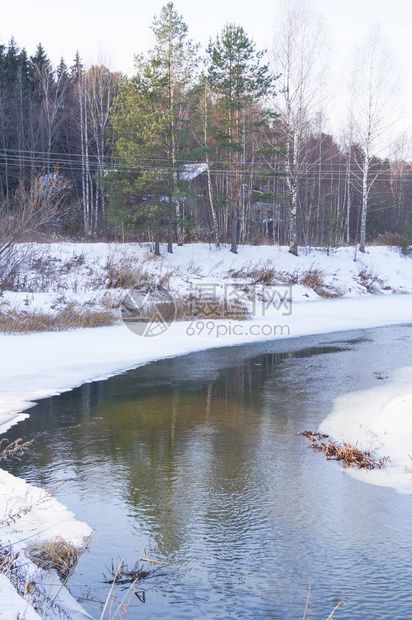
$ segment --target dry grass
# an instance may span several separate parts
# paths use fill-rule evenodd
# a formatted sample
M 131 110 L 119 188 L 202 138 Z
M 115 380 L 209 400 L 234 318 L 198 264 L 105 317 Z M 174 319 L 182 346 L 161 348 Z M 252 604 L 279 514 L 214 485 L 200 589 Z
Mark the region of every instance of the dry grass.
M 324 453 L 328 460 L 336 460 L 342 462 L 344 467 L 354 466 L 360 469 L 383 469 L 388 461 L 390 457 L 383 457 L 377 460 L 372 458 L 370 450 L 362 450 L 345 442 L 341 444 L 329 440 L 328 435 L 317 433 L 310 431 L 304 431 L 300 434 L 307 437 L 311 442 L 310 446 L 314 450 Z M 320 441 L 323 439 L 328 439 L 327 442 Z
M 343 291 L 336 286 L 326 283 L 325 274 L 320 269 L 313 267 L 303 273 L 297 270 L 291 273 L 277 270 L 269 263 L 259 267 L 253 268 L 249 265 L 236 270 L 234 269 L 229 270 L 228 276 L 234 279 L 246 279 L 250 285 L 261 285 L 265 286 L 276 285 L 287 285 L 300 284 L 312 289 L 320 296 L 326 298 L 337 298 L 343 296 Z
M 302 274 L 299 279 L 299 284 L 310 288 L 321 297 L 326 298 L 337 298 L 342 297 L 343 291 L 337 287 L 326 283 L 323 271 L 317 268 L 311 267 L 310 269 Z
M 41 593 L 37 585 L 32 581 L 27 578 L 25 569 L 22 565 L 20 554 L 14 551 L 12 546 L 0 546 L 0 574 L 5 575 L 21 597 L 29 601 L 33 606 L 36 611 L 38 608 L 35 601 Z
M 14 245 L 7 257 L 6 265 L 0 259 L 0 291 L 6 291 L 34 293 L 39 292 L 53 292 L 67 290 L 70 286 L 67 276 L 80 271 L 86 264 L 86 255 L 82 252 L 74 255 L 66 260 L 43 252 L 35 252 L 32 248 L 19 245 Z M 87 271 L 91 272 L 90 266 Z
M 253 267 L 244 265 L 242 268 L 236 270 L 231 268 L 228 272 L 228 276 L 234 279 L 246 279 L 249 284 L 255 285 L 259 284 L 266 285 L 270 285 L 284 283 L 287 279 L 288 274 L 286 274 L 277 270 L 268 263 L 260 267 Z
M 364 286 L 368 293 L 373 294 L 378 293 L 382 288 L 384 283 L 372 269 L 367 267 L 361 267 L 356 278 L 359 283 Z
M 79 558 L 79 554 L 75 546 L 71 543 L 66 541 L 59 536 L 55 540 L 34 544 L 27 548 L 31 560 L 40 568 L 44 570 L 55 570 L 59 576 L 63 581 L 67 579 L 74 569 L 77 564 Z
M 7 333 L 28 333 L 50 331 L 60 331 L 78 328 L 107 326 L 112 325 L 118 321 L 118 315 L 114 310 L 110 309 L 96 310 L 88 308 L 80 307 L 76 303 L 71 303 L 54 314 L 51 314 L 36 310 L 32 312 L 24 311 L 17 311 L 13 309 L 6 311 L 0 311 L 0 332 Z
M 12 546 L 4 546 L 0 548 L 0 573 L 5 575 L 20 596 L 31 605 L 38 614 L 42 617 L 47 606 L 54 611 L 53 617 L 66 617 L 65 612 L 56 602 L 50 598 L 49 594 L 42 585 L 36 583 L 27 567 L 27 557 L 20 553 L 14 551 Z
M 380 234 L 374 239 L 371 245 L 378 246 L 401 246 L 404 242 L 404 237 L 401 233 L 397 233 L 385 232 L 387 233 Z
M 150 278 L 149 274 L 143 269 L 140 262 L 132 258 L 123 258 L 119 261 L 115 261 L 114 258 L 109 258 L 105 266 L 105 278 L 104 287 L 109 288 L 116 289 L 114 288 L 130 289 L 142 284 L 149 282 Z
M 11 545 L 0 547 L 0 573 L 6 576 L 21 597 L 35 609 L 41 617 L 64 618 L 68 617 L 67 613 L 59 603 L 57 599 L 59 593 L 76 566 L 80 557 L 88 545 L 90 540 L 78 551 L 72 544 L 65 541 L 58 536 L 54 541 L 43 542 L 31 545 L 27 549 L 27 554 L 15 552 Z M 36 583 L 36 574 L 29 565 L 27 557 L 39 568 L 46 571 L 55 570 L 62 581 L 61 587 L 57 590 L 57 594 L 45 587 L 42 582 Z

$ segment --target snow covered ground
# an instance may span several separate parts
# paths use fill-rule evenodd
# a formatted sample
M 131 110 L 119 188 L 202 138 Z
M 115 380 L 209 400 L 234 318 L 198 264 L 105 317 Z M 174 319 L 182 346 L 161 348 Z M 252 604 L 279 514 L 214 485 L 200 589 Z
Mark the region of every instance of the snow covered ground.
M 125 290 L 120 285 L 136 267 L 144 278 L 159 282 L 172 297 L 186 297 L 194 291 L 201 296 L 207 290 L 222 299 L 235 293 L 248 308 L 251 317 L 244 322 L 231 317 L 213 320 L 207 318 L 190 322 L 174 322 L 161 334 L 150 338 L 137 335 L 121 323 L 106 327 L 26 334 L 0 334 L 0 431 L 4 431 L 24 416 L 33 402 L 91 381 L 112 375 L 154 360 L 204 349 L 261 341 L 412 322 L 412 259 L 401 255 L 396 248 L 370 247 L 365 255 L 355 255 L 353 248 L 302 251 L 299 257 L 291 256 L 284 247 L 241 247 L 235 256 L 227 248 L 215 249 L 205 244 L 185 246 L 155 259 L 146 246 L 134 244 L 60 244 L 21 246 L 28 258 L 15 279 L 15 285 L 0 298 L 0 312 L 53 312 L 70 304 L 99 309 L 117 305 Z M 368 481 L 391 486 L 412 493 L 412 473 L 406 473 L 403 465 L 412 466 L 410 441 L 412 433 L 412 368 L 401 371 L 394 381 L 365 392 L 348 395 L 337 400 L 333 409 L 321 429 L 337 439 L 372 447 L 378 454 L 392 457 L 388 471 L 368 472 Z M 0 472 L 0 495 L 3 513 L 0 517 L 0 540 L 24 549 L 27 536 L 32 541 L 60 535 L 76 544 L 90 532 L 86 524 L 79 524 L 54 498 L 33 507 L 17 524 L 1 525 L 19 504 L 20 509 L 33 504 L 33 497 L 40 492 L 4 472 Z M 0 618 L 13 618 L 12 610 L 27 618 L 39 617 L 26 601 L 20 600 L 8 581 L 0 574 Z M 85 617 L 67 593 L 63 591 L 66 598 L 64 606 L 71 617 Z M 262 293 L 264 289 L 271 291 L 270 304 Z M 54 613 L 49 608 L 43 617 L 52 618 Z
M 293 301 L 315 300 L 321 297 L 309 285 L 300 284 L 305 275 L 316 275 L 323 280 L 322 296 L 362 296 L 372 293 L 392 294 L 412 292 L 411 258 L 402 256 L 396 247 L 370 246 L 366 254 L 357 253 L 352 247 L 332 249 L 328 252 L 324 249 L 302 249 L 299 257 L 292 256 L 285 247 L 271 246 L 240 246 L 237 255 L 230 253 L 227 247 L 217 249 L 206 244 L 191 244 L 175 249 L 172 255 L 163 250 L 162 257 L 156 258 L 145 244 L 85 244 L 59 243 L 55 244 L 22 244 L 19 252 L 26 257 L 14 278 L 14 289 L 4 292 L 0 299 L 0 311 L 16 310 L 25 312 L 47 308 L 52 312 L 72 302 L 90 307 L 102 305 L 106 309 L 110 300 L 118 298 L 120 291 L 118 287 L 132 269 L 140 271 L 142 275 L 156 280 L 175 295 L 185 296 L 195 288 L 209 286 L 218 294 L 223 294 L 224 283 L 262 283 L 263 275 L 271 276 L 271 284 L 293 284 Z

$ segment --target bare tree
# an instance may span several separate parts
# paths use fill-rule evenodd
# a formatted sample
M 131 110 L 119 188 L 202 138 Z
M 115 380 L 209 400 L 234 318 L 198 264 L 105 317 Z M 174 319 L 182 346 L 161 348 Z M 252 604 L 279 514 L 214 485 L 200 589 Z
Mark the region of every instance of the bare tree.
M 104 220 L 106 208 L 106 197 L 103 179 L 110 157 L 108 152 L 107 135 L 110 110 L 120 82 L 120 75 L 109 71 L 106 66 L 91 66 L 87 71 L 81 71 L 77 84 L 78 108 L 78 123 L 80 139 L 83 217 L 84 231 L 87 236 L 95 236 Z
M 42 175 L 37 175 L 31 183 L 25 180 L 20 182 L 19 186 L 9 200 L 9 204 L 1 209 L 0 226 L 0 290 L 8 275 L 13 270 L 20 259 L 16 250 L 16 243 L 28 235 L 39 231 L 52 222 L 57 223 L 64 215 L 71 182 L 63 178 L 56 169 L 53 173 Z
M 285 136 L 286 158 L 285 166 L 290 197 L 289 222 L 289 251 L 297 256 L 298 250 L 298 241 L 297 218 L 300 184 L 306 168 L 305 153 L 302 145 L 309 133 L 312 119 L 317 110 L 322 92 L 323 78 L 326 65 L 324 58 L 324 37 L 322 25 L 312 12 L 307 2 L 303 0 L 285 0 L 283 6 L 283 14 L 274 38 L 273 62 L 275 71 L 281 73 L 279 94 L 276 98 L 275 105 L 281 119 Z
M 370 33 L 367 39 L 357 51 L 351 86 L 352 104 L 351 114 L 355 142 L 362 148 L 362 157 L 358 164 L 359 171 L 358 178 L 361 185 L 362 201 L 359 236 L 360 240 L 359 250 L 365 253 L 367 216 L 371 189 L 376 180 L 385 170 L 375 156 L 379 155 L 389 146 L 388 133 L 391 122 L 390 106 L 393 102 L 393 96 L 395 88 L 393 77 L 393 67 L 389 51 L 379 29 L 375 27 Z M 373 165 L 373 157 L 378 164 Z
M 40 66 L 35 65 L 34 71 L 37 83 L 41 93 L 41 107 L 44 125 L 45 125 L 46 149 L 45 157 L 46 161 L 46 172 L 50 175 L 51 167 L 51 154 L 54 141 L 60 125 L 65 118 L 58 115 L 66 103 L 69 87 L 69 83 L 64 74 L 56 75 L 56 79 L 54 79 L 54 72 L 49 64 L 45 64 Z

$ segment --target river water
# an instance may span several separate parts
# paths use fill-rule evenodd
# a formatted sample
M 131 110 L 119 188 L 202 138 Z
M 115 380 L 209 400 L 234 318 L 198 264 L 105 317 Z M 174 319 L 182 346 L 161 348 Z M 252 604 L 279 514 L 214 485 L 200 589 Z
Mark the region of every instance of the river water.
M 133 597 L 128 618 L 196 619 L 205 618 L 302 619 L 308 590 L 312 583 L 307 619 L 325 619 L 341 598 L 346 602 L 334 613 L 334 619 L 412 619 L 412 498 L 387 488 L 370 485 L 348 476 L 339 465 L 310 450 L 301 430 L 315 430 L 331 410 L 334 398 L 351 391 L 377 386 L 376 373 L 392 373 L 412 360 L 412 326 L 401 326 L 213 350 L 156 362 L 102 382 L 90 383 L 67 393 L 43 401 L 30 410 L 30 417 L 9 430 L 8 438 L 39 436 L 24 459 L 7 469 L 31 482 L 49 488 L 63 482 L 56 497 L 93 527 L 101 526 L 90 550 L 84 554 L 69 586 L 92 616 L 99 619 L 101 607 L 96 599 L 105 600 L 108 590 L 101 576 L 122 558 L 130 568 L 143 555 L 170 563 L 156 571 L 138 587 L 145 591 L 145 604 Z M 117 585 L 117 596 L 125 594 Z

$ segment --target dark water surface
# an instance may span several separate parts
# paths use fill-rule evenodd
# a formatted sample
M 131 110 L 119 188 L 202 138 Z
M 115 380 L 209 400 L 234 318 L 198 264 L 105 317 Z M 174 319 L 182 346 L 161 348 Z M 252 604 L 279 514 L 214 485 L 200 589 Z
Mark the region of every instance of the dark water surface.
M 334 614 L 335 620 L 369 619 L 412 620 L 412 498 L 390 489 L 366 484 L 348 477 L 339 465 L 310 450 L 300 431 L 317 428 L 332 408 L 334 398 L 347 392 L 380 385 L 374 373 L 389 372 L 412 363 L 412 326 L 402 326 L 214 350 L 157 362 L 105 381 L 96 382 L 42 402 L 30 410 L 30 418 L 13 427 L 7 435 L 12 438 L 42 433 L 22 462 L 13 465 L 11 472 L 48 488 L 64 481 L 56 496 L 81 519 L 100 530 L 90 549 L 83 557 L 70 583 L 74 595 L 105 598 L 109 588 L 101 583 L 105 568 L 120 557 L 131 567 L 145 550 L 150 557 L 171 563 L 142 584 L 147 593 L 145 605 L 135 597 L 127 618 L 205 618 L 302 619 L 309 583 L 313 582 L 307 619 L 326 619 L 339 599 L 346 601 Z M 102 608 L 94 601 L 82 602 L 96 619 Z

